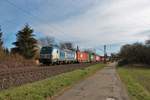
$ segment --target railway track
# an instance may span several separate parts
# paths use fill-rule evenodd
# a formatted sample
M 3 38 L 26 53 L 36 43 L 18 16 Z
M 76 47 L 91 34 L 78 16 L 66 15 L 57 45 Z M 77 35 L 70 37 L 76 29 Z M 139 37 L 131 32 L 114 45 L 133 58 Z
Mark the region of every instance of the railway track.
M 11 87 L 19 86 L 23 84 L 29 83 L 40 80 L 45 79 L 49 77 L 57 75 L 63 73 L 75 70 L 76 69 L 81 69 L 89 66 L 95 63 L 86 63 L 88 64 L 82 63 L 84 64 L 73 64 L 63 65 L 47 66 L 37 66 L 29 67 L 15 68 L 1 69 L 0 72 L 0 90 L 7 89 Z

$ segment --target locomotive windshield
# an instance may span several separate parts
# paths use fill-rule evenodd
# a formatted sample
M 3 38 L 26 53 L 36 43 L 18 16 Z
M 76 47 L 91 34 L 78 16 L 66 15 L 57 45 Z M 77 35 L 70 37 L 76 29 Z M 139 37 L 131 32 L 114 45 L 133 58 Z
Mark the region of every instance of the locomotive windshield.
M 52 47 L 42 47 L 41 52 L 39 53 L 43 54 L 47 54 L 52 52 Z

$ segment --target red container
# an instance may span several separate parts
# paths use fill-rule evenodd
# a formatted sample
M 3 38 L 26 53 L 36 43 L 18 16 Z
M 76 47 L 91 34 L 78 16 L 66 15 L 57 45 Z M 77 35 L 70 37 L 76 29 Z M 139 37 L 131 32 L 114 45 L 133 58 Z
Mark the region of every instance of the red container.
M 101 61 L 104 61 L 104 56 L 101 56 Z
M 101 59 L 100 56 L 96 55 L 96 62 L 100 62 Z
M 89 62 L 89 54 L 86 52 L 82 52 L 78 51 L 77 54 L 76 58 L 77 56 L 77 61 L 80 62 Z

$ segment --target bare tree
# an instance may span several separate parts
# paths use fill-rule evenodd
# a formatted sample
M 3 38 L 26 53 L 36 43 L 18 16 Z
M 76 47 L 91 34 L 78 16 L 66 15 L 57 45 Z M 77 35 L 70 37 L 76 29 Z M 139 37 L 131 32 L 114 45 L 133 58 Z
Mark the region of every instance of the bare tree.
M 51 46 L 55 44 L 55 39 L 52 37 L 44 37 L 39 39 L 39 44 L 42 46 Z
M 74 45 L 73 43 L 69 42 L 63 42 L 65 43 L 60 43 L 60 47 L 63 49 L 75 50 Z

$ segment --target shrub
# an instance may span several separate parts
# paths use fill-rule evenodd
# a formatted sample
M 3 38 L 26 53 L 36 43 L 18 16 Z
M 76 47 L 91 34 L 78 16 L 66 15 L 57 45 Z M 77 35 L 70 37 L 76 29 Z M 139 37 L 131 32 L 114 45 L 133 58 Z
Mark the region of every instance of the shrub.
M 3 57 L 1 57 L 0 62 L 0 68 L 3 69 L 10 68 L 14 68 L 29 67 L 35 65 L 36 65 L 34 58 L 33 60 L 27 60 L 23 58 L 23 57 L 18 54 L 11 54 L 9 55 L 3 55 Z
M 150 57 L 150 51 L 149 53 L 150 49 L 150 46 L 138 43 L 133 43 L 135 44 L 128 45 L 124 45 L 121 49 L 120 53 L 119 54 L 121 59 L 123 59 L 118 63 L 121 64 L 129 64 L 127 63 L 131 64 L 135 63 L 136 64 L 150 64 L 150 59 L 149 61 Z
M 128 61 L 129 60 L 123 59 L 118 62 L 118 66 L 123 66 L 129 64 Z

